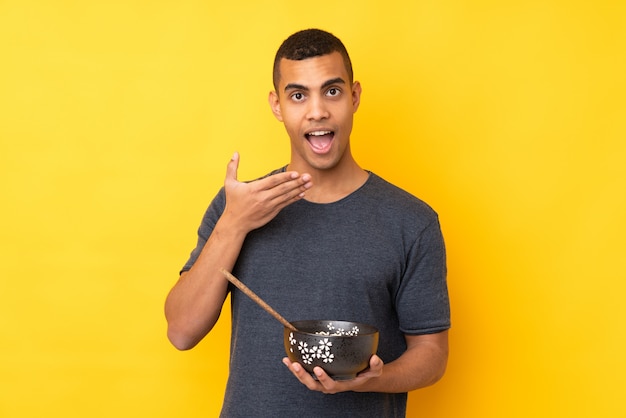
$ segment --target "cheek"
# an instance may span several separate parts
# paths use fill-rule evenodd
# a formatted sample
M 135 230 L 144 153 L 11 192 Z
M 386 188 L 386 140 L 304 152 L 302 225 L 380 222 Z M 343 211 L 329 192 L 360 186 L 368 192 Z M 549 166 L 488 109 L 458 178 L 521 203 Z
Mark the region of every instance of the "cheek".
M 295 121 L 288 119 L 284 119 L 283 122 L 285 128 L 290 137 L 295 138 L 299 138 L 300 136 L 300 126 Z
M 292 114 L 283 114 L 283 122 L 288 131 L 292 132 L 293 131 L 297 131 L 300 127 L 300 125 L 298 121 L 299 119 Z
M 353 112 L 349 109 L 343 109 L 340 116 L 340 123 L 344 128 L 346 127 L 350 127 L 352 126 L 353 116 Z

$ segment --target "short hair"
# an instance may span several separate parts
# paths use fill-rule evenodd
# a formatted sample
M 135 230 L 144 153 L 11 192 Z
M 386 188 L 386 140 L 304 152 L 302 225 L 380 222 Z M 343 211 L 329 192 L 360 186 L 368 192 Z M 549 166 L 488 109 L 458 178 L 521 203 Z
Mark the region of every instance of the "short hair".
M 290 60 L 302 60 L 314 57 L 326 55 L 335 52 L 339 52 L 343 58 L 344 64 L 348 74 L 350 84 L 353 84 L 353 73 L 351 60 L 345 47 L 339 38 L 328 32 L 318 29 L 307 29 L 295 33 L 290 36 L 282 43 L 277 52 L 275 57 L 273 69 L 273 82 L 275 90 L 278 90 L 278 86 L 281 75 L 280 72 L 280 61 L 284 58 Z

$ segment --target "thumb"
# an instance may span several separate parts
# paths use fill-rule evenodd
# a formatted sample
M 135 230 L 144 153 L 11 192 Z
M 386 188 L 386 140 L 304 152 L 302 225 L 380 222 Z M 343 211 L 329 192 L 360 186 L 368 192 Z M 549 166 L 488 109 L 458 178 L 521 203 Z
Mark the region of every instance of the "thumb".
M 233 156 L 227 165 L 226 175 L 225 182 L 232 181 L 232 180 L 237 181 L 237 173 L 239 162 L 239 156 L 238 152 L 235 152 Z

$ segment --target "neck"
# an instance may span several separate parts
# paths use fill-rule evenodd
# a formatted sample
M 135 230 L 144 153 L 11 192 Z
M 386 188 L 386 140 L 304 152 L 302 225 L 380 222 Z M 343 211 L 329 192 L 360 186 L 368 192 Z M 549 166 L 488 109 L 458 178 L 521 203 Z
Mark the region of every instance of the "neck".
M 289 164 L 288 170 L 295 170 L 301 173 L 309 173 L 312 177 L 313 186 L 306 193 L 305 200 L 317 203 L 331 203 L 339 200 L 347 196 L 362 186 L 367 181 L 369 174 L 364 170 L 353 160 L 348 164 L 340 164 L 332 168 L 328 169 L 301 168 L 295 164 Z

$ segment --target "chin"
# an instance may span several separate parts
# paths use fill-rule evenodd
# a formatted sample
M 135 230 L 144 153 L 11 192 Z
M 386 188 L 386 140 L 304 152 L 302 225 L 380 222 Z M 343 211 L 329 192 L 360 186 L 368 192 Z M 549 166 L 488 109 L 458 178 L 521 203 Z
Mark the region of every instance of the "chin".
M 314 169 L 321 171 L 331 170 L 337 167 L 340 161 L 341 160 L 329 156 L 325 158 L 317 158 L 307 161 L 308 165 Z

